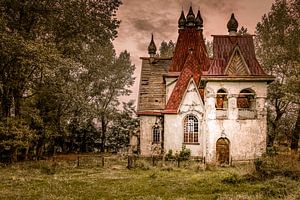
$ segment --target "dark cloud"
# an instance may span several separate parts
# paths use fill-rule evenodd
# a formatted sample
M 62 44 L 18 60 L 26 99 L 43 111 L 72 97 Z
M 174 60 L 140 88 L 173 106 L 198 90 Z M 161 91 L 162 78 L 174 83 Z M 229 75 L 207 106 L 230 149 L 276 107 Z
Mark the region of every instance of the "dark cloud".
M 118 37 L 114 42 L 117 52 L 127 49 L 131 54 L 132 60 L 136 65 L 136 69 L 135 76 L 137 76 L 136 82 L 133 88 L 135 97 L 133 98 L 136 99 L 141 63 L 139 57 L 148 56 L 147 48 L 151 38 L 151 33 L 153 33 L 157 48 L 159 49 L 160 44 L 163 40 L 167 41 L 171 40 L 175 42 L 178 35 L 177 22 L 182 9 L 186 15 L 191 4 L 195 14 L 199 8 L 204 22 L 204 36 L 209 40 L 211 40 L 210 34 L 227 34 L 227 30 L 226 25 L 232 12 L 235 13 L 241 27 L 242 25 L 248 28 L 248 30 L 254 32 L 255 25 L 264 13 L 269 10 L 271 3 L 275 0 L 243 0 L 239 1 L 235 0 L 123 0 L 123 4 L 118 11 L 117 16 L 121 21 Z
M 154 25 L 146 19 L 133 19 L 132 22 L 134 29 L 138 30 L 136 31 L 141 31 L 150 32 L 156 29 Z

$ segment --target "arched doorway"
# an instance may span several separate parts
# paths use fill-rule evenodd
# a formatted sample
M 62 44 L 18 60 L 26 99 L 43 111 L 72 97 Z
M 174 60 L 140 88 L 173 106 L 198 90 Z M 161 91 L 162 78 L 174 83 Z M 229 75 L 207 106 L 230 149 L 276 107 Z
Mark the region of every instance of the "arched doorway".
M 230 143 L 228 139 L 226 138 L 221 138 L 217 140 L 216 147 L 216 159 L 219 165 L 220 164 L 229 164 L 229 145 Z

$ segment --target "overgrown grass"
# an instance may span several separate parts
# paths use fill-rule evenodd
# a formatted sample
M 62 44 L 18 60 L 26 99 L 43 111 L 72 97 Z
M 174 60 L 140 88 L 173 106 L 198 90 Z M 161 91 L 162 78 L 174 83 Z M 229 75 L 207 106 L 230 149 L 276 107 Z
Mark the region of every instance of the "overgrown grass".
M 197 163 L 193 167 L 184 165 L 179 168 L 174 166 L 158 167 L 154 167 L 148 162 L 144 161 L 141 165 L 134 169 L 128 170 L 124 164 L 124 160 L 121 158 L 119 163 L 103 166 L 90 164 L 86 162 L 81 166 L 76 166 L 76 164 L 64 161 L 43 161 L 19 163 L 9 166 L 0 168 L 0 199 L 110 199 L 156 200 L 165 199 L 176 200 L 199 199 L 289 199 L 300 199 L 300 186 L 299 181 L 287 176 L 274 176 L 270 178 L 249 180 L 248 175 L 256 173 L 254 164 L 246 164 L 233 167 L 219 168 L 212 166 L 208 166 L 204 167 Z

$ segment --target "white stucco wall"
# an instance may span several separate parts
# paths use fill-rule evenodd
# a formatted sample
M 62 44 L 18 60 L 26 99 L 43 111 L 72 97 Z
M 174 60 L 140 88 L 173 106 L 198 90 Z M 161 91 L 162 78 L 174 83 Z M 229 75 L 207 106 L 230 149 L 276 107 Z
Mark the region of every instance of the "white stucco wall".
M 173 152 L 180 151 L 183 145 L 190 149 L 193 156 L 203 156 L 204 146 L 203 139 L 205 131 L 205 125 L 203 121 L 204 111 L 203 103 L 194 82 L 191 81 L 184 97 L 181 104 L 178 115 L 164 115 L 164 131 L 165 143 L 164 141 L 165 152 L 168 152 L 171 148 Z M 197 117 L 199 124 L 199 130 L 198 139 L 199 143 L 196 144 L 184 143 L 183 137 L 184 133 L 184 119 L 189 113 Z
M 206 146 L 207 144 L 206 160 L 210 162 L 214 162 L 216 158 L 216 142 L 221 137 L 226 137 L 230 142 L 230 156 L 232 160 L 244 160 L 253 159 L 261 155 L 265 151 L 266 143 L 266 136 L 267 126 L 266 117 L 265 100 L 267 93 L 267 86 L 266 82 L 208 82 L 206 86 L 205 97 L 205 102 L 207 130 L 207 137 Z M 257 117 L 254 119 L 239 119 L 238 117 L 237 98 L 240 91 L 247 88 L 255 91 Z M 217 91 L 222 88 L 228 92 L 228 109 L 227 113 L 228 115 L 227 119 L 216 119 L 215 99 Z

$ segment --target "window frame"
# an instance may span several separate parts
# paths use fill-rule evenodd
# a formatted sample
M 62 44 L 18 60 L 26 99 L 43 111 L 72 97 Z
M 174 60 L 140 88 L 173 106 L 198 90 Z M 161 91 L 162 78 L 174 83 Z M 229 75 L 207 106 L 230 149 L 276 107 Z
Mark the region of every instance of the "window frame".
M 184 118 L 183 123 L 183 143 L 188 144 L 199 144 L 199 132 L 200 134 L 199 127 L 199 121 L 198 117 L 192 114 L 189 114 Z
M 237 99 L 237 108 L 240 110 L 248 110 L 252 111 L 256 110 L 256 93 L 252 89 L 246 88 L 247 89 L 242 89 L 239 93 Z M 240 103 L 242 100 L 243 98 L 246 103 L 247 101 L 247 106 L 243 107 L 241 103 Z
M 161 142 L 161 130 L 159 126 L 153 126 L 152 129 L 152 144 L 160 144 Z
M 227 110 L 228 108 L 228 93 L 224 88 L 220 88 L 217 92 L 216 95 L 216 99 L 215 106 L 216 110 Z M 222 107 L 219 107 L 218 104 L 218 99 L 222 99 Z

